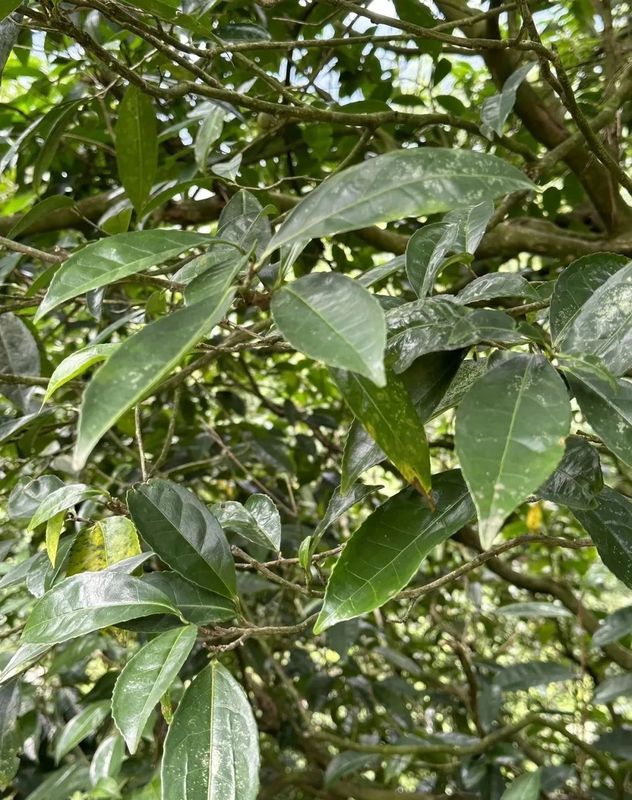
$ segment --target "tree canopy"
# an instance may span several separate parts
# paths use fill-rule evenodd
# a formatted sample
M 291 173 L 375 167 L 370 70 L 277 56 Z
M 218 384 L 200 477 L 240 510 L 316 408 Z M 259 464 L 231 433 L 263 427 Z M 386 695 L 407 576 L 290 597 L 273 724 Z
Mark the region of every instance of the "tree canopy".
M 632 797 L 632 230 L 630 5 L 603 0 L 484 2 L 453 0 L 240 0 L 0 0 L 0 793 L 12 800 L 305 800 L 449 800 L 625 800 Z

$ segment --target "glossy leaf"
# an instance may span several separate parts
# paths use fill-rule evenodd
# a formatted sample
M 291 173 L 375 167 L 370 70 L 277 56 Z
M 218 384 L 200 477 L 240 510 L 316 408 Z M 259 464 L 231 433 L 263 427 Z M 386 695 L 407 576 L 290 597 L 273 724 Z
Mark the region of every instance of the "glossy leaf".
M 512 273 L 492 273 L 475 279 L 459 292 L 455 301 L 463 305 L 494 299 L 508 297 L 518 297 L 533 302 L 537 300 L 538 296 L 535 290 L 523 276 Z
M 69 208 L 75 206 L 75 201 L 70 197 L 63 195 L 52 195 L 35 204 L 32 208 L 19 219 L 7 234 L 8 238 L 14 239 L 26 231 L 39 220 L 45 218 L 50 214 L 62 208 Z
M 386 340 L 386 328 L 383 311 L 373 296 L 356 282 L 345 276 L 334 273 L 313 273 L 283 287 L 273 295 L 271 308 L 274 319 L 284 336 L 296 349 L 331 366 L 347 369 L 369 378 L 378 386 L 384 386 L 385 379 L 383 359 Z
M 162 800 L 256 800 L 259 786 L 259 750 L 257 725 L 244 690 L 221 664 L 215 661 L 198 674 L 186 691 L 176 711 L 166 739 L 162 764 Z
M 632 383 L 622 378 L 616 378 L 599 365 L 586 362 L 575 361 L 565 368 L 566 373 L 573 392 L 586 419 L 609 448 L 628 465 L 632 465 Z
M 127 499 L 132 518 L 141 536 L 165 563 L 188 580 L 208 590 L 229 598 L 234 596 L 236 588 L 235 567 L 225 535 L 217 520 L 193 493 L 170 481 L 155 479 L 145 484 L 140 484 L 128 493 Z
M 37 343 L 25 323 L 17 316 L 11 313 L 0 314 L 0 393 L 6 397 L 25 413 L 29 411 L 32 388 L 27 386 L 11 385 L 2 382 L 2 374 L 28 376 L 38 376 L 40 372 L 40 358 Z
M 628 605 L 610 614 L 602 620 L 592 637 L 592 644 L 599 647 L 616 641 L 632 633 L 632 605 Z
M 344 447 L 341 465 L 341 490 L 345 493 L 349 491 L 362 473 L 384 460 L 386 455 L 379 445 L 374 441 L 358 419 L 354 419 L 348 431 Z
M 563 341 L 559 344 L 563 352 L 580 356 L 589 355 L 598 357 L 609 371 L 618 376 L 625 374 L 632 366 L 632 261 L 618 270 L 586 300 L 566 330 Z
M 152 98 L 134 85 L 129 85 L 120 104 L 115 134 L 116 140 L 116 157 L 119 177 L 137 213 L 141 213 L 149 195 L 156 177 L 158 156 L 158 141 L 156 115 Z
M 221 239 L 233 243 L 241 248 L 243 252 L 248 252 L 253 248 L 260 259 L 271 237 L 271 227 L 266 211 L 253 194 L 245 190 L 239 190 L 229 201 L 222 211 L 219 219 L 217 236 Z
M 61 512 L 69 509 L 89 498 L 98 497 L 104 494 L 100 491 L 92 488 L 84 484 L 69 484 L 61 487 L 49 495 L 41 504 L 33 515 L 29 523 L 27 530 L 33 530 L 48 520 Z
M 428 491 L 431 485 L 429 452 L 423 424 L 400 377 L 389 372 L 386 386 L 381 388 L 360 375 L 342 370 L 333 370 L 332 374 L 345 400 L 356 417 L 366 429 L 372 438 L 397 468 L 408 483 Z
M 66 511 L 61 511 L 47 520 L 45 537 L 46 549 L 52 566 L 55 566 L 60 538 L 65 526 Z
M 564 455 L 559 465 L 544 485 L 538 489 L 537 496 L 543 499 L 563 504 L 571 508 L 587 509 L 593 507 L 596 503 L 596 496 L 603 487 L 603 479 L 600 460 L 598 451 L 584 438 L 579 436 L 569 436 L 566 441 L 566 445 Z
M 136 752 L 142 733 L 151 713 L 164 693 L 168 690 L 191 651 L 197 637 L 197 628 L 191 625 L 167 631 L 149 642 L 130 659 L 123 669 L 116 683 L 112 697 L 112 714 L 117 727 L 125 739 L 129 750 L 132 754 Z
M 35 322 L 56 307 L 70 299 L 167 261 L 194 247 L 209 243 L 209 236 L 187 231 L 169 230 L 146 230 L 123 233 L 90 243 L 69 257 L 55 273 L 45 296 L 35 316 Z
M 186 580 L 177 573 L 166 570 L 146 574 L 142 580 L 157 588 L 167 596 L 185 620 L 196 625 L 212 625 L 235 617 L 236 612 L 234 603 L 221 595 L 204 589 Z
M 457 411 L 455 445 L 464 476 L 472 494 L 477 510 L 480 538 L 484 548 L 490 547 L 508 515 L 549 477 L 564 455 L 564 440 L 568 432 L 571 416 L 569 400 L 565 385 L 550 363 L 540 356 L 515 355 L 500 363 L 478 379 L 462 401 Z
M 190 305 L 205 300 L 210 297 L 215 297 L 223 295 L 230 289 L 240 272 L 247 267 L 249 260 L 249 254 L 242 256 L 234 246 L 222 246 L 221 252 L 218 247 L 212 248 L 210 252 L 199 258 L 207 259 L 208 266 L 198 275 L 191 280 L 186 287 L 184 293 L 186 303 Z M 224 258 L 215 258 L 221 253 L 227 253 Z
M 582 257 L 571 263 L 561 274 L 555 284 L 550 306 L 550 324 L 552 336 L 555 345 L 562 348 L 570 329 L 583 306 L 605 282 L 628 263 L 628 259 L 622 256 L 606 252 Z
M 51 648 L 50 644 L 38 645 L 21 644 L 13 654 L 0 673 L 0 684 L 5 683 L 13 678 L 29 667 L 33 662 L 37 660 Z
M 18 681 L 11 681 L 0 687 L 0 790 L 6 789 L 12 781 L 18 770 L 19 762 L 18 754 L 21 744 L 21 739 L 18 728 L 18 719 L 21 699 Z
M 180 309 L 146 326 L 123 342 L 96 373 L 84 394 L 79 420 L 78 434 L 73 459 L 74 469 L 80 469 L 99 440 L 125 412 L 134 406 L 160 382 L 181 360 L 196 343 L 209 333 L 224 316 L 232 301 L 232 293 L 227 293 L 220 297 L 214 297 Z
M 24 628 L 22 642 L 26 644 L 54 644 L 72 639 L 98 629 L 152 614 L 177 614 L 169 600 L 162 592 L 132 576 L 117 571 L 105 571 L 97 574 L 86 573 L 68 578 L 56 585 L 36 602 Z
M 225 109 L 217 105 L 211 104 L 205 116 L 202 120 L 196 138 L 194 147 L 195 159 L 199 169 L 205 171 L 208 156 L 211 148 L 220 137 L 223 129 L 224 119 L 226 113 Z
M 519 170 L 495 157 L 471 151 L 424 147 L 390 152 L 341 171 L 323 183 L 298 204 L 274 236 L 267 249 L 268 254 L 282 245 L 301 239 L 321 237 L 407 217 L 434 214 L 496 198 L 513 191 L 531 189 L 532 185 Z
M 457 222 L 451 223 L 436 223 L 422 227 L 410 237 L 406 250 L 406 272 L 410 283 L 418 297 L 422 299 L 431 293 L 434 284 L 446 256 L 453 248 L 457 239 L 459 226 Z
M 315 539 L 322 536 L 329 527 L 352 507 L 380 488 L 379 486 L 369 486 L 361 484 L 357 484 L 350 488 L 348 492 L 343 493 L 339 486 L 335 489 L 328 504 L 325 514 L 318 524 L 314 532 Z
M 66 573 L 69 576 L 83 572 L 95 572 L 100 571 L 127 559 L 140 554 L 140 545 L 134 524 L 128 518 L 121 516 L 112 516 L 99 521 L 92 526 L 83 528 L 79 533 L 74 541 L 70 551 Z
M 7 17 L 16 9 L 21 5 L 20 0 L 0 0 L 0 21 L 4 20 Z
M 69 720 L 61 732 L 56 742 L 55 749 L 55 760 L 58 765 L 61 759 L 87 737 L 95 733 L 110 713 L 110 704 L 108 700 L 103 700 L 86 705 L 79 713 Z
M 539 800 L 541 785 L 541 770 L 537 769 L 532 772 L 525 773 L 513 781 L 503 794 L 501 800 Z
M 598 496 L 595 508 L 588 510 L 572 510 L 575 516 L 595 543 L 601 559 L 608 569 L 630 588 L 632 588 L 632 541 L 630 535 L 632 528 L 632 502 L 622 494 L 605 486 Z
M 397 373 L 402 372 L 410 366 L 414 360 L 427 353 L 465 348 L 480 342 L 495 342 L 518 343 L 524 340 L 516 329 L 515 322 L 510 316 L 499 310 L 471 309 L 443 299 L 427 299 L 406 304 L 389 312 L 387 316 L 388 334 L 388 359 Z
M 502 136 L 504 125 L 514 105 L 518 88 L 532 69 L 536 66 L 536 62 L 529 62 L 518 67 L 504 82 L 501 92 L 485 99 L 481 107 L 481 130 L 487 138 L 493 139 L 495 133 L 498 137 Z
M 71 380 L 82 374 L 92 366 L 104 360 L 117 349 L 119 343 L 114 344 L 103 344 L 90 346 L 71 354 L 58 365 L 51 376 L 47 387 L 43 402 L 47 402 L 56 391 Z
M 121 767 L 124 756 L 124 742 L 121 736 L 117 734 L 112 734 L 104 739 L 99 745 L 91 759 L 90 770 L 90 779 L 93 786 L 96 786 L 99 781 L 108 778 L 117 778 Z
M 458 235 L 453 248 L 455 251 L 474 255 L 482 239 L 488 224 L 494 212 L 494 203 L 490 200 L 485 200 L 479 203 L 462 208 L 458 208 L 450 212 L 444 217 L 443 222 L 449 224 L 455 222 L 458 226 Z
M 403 589 L 416 573 L 422 561 L 433 549 L 470 522 L 474 515 L 474 506 L 459 471 L 450 471 L 434 476 L 432 497 L 437 511 L 431 511 L 422 497 L 412 488 L 405 489 L 387 501 L 368 517 L 347 543 L 332 572 L 327 585 L 324 603 L 314 629 L 317 634 L 339 622 L 359 616 L 381 606 Z
M 270 498 L 262 494 L 252 494 L 244 505 L 234 501 L 227 501 L 216 504 L 211 509 L 214 515 L 225 530 L 231 530 L 252 543 L 276 551 L 280 551 L 281 533 L 281 523 L 278 511 Z

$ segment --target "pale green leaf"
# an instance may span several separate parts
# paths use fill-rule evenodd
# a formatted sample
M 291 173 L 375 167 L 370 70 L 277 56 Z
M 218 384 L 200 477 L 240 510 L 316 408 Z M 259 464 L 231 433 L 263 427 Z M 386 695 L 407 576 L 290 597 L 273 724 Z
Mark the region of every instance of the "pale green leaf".
M 205 116 L 202 120 L 195 140 L 194 151 L 196 163 L 201 171 L 205 171 L 208 156 L 211 148 L 220 137 L 223 129 L 224 119 L 226 112 L 224 108 L 213 104 L 209 104 L 208 110 Z
M 95 364 L 104 360 L 117 349 L 118 343 L 113 344 L 102 344 L 90 346 L 70 354 L 56 367 L 49 381 L 43 401 L 47 402 L 56 391 L 72 379 L 80 375 Z
M 541 780 L 541 771 L 538 769 L 532 772 L 525 773 L 513 781 L 503 794 L 501 800 L 538 800 L 540 796 Z
M 33 515 L 28 525 L 27 530 L 33 530 L 61 512 L 69 509 L 89 498 L 103 496 L 104 492 L 92 488 L 84 484 L 69 484 L 63 486 L 49 494 L 44 500 Z

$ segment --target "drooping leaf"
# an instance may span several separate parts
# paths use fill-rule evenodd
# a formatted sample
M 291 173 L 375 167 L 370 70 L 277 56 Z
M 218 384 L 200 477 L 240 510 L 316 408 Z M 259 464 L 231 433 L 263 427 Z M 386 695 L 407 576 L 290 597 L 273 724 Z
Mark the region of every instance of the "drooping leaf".
M 118 118 L 115 131 L 116 143 L 116 156 L 119 178 L 138 215 L 140 215 L 148 198 L 156 176 L 158 159 L 158 139 L 156 117 L 153 100 L 135 85 L 130 85 L 126 90 L 119 107 Z
M 347 493 L 362 473 L 384 460 L 387 456 L 358 420 L 354 419 L 348 431 L 345 442 L 341 465 L 341 491 Z
M 414 301 L 392 310 L 387 314 L 388 336 L 387 352 L 389 361 L 397 373 L 404 371 L 419 357 L 432 352 L 462 349 L 481 342 L 494 342 L 517 343 L 524 341 L 516 329 L 515 322 L 510 316 L 499 310 L 471 309 L 443 299 L 427 299 L 423 301 Z
M 512 691 L 525 690 L 537 686 L 543 686 L 552 683 L 572 680 L 576 679 L 576 673 L 572 668 L 556 662 L 547 662 L 531 661 L 500 668 L 495 674 L 493 683 L 504 691 Z
M 140 554 L 140 545 L 134 524 L 127 517 L 119 516 L 112 516 L 99 521 L 93 525 L 82 529 L 77 536 L 71 548 L 66 573 L 69 576 L 84 572 L 98 572 L 124 560 Z
M 20 709 L 21 696 L 18 682 L 13 680 L 0 687 L 0 790 L 6 789 L 12 781 L 18 770 L 19 764 L 18 752 L 21 745 L 21 739 L 18 728 L 18 717 Z
M 599 647 L 616 641 L 632 633 L 632 605 L 628 605 L 610 614 L 601 621 L 597 629 L 592 636 L 592 644 Z
M 210 103 L 208 111 L 202 120 L 195 141 L 194 152 L 197 165 L 201 171 L 205 171 L 208 157 L 211 148 L 220 137 L 222 133 L 226 112 L 224 108 Z
M 517 297 L 531 301 L 536 301 L 538 296 L 535 290 L 523 276 L 512 273 L 492 273 L 475 279 L 459 292 L 455 301 L 463 305 L 477 302 L 506 297 Z
M 609 253 L 600 253 L 582 257 L 572 262 L 561 274 L 556 282 L 551 300 L 549 315 L 552 338 L 555 345 L 561 347 L 581 308 L 605 282 L 629 262 L 626 257 Z
M 563 504 L 571 508 L 587 509 L 593 507 L 596 503 L 596 496 L 603 487 L 603 479 L 598 451 L 581 436 L 569 436 L 566 441 L 566 446 L 563 458 L 556 469 L 544 485 L 538 489 L 537 496 L 543 499 Z
M 560 348 L 564 353 L 580 356 L 597 356 L 606 368 L 616 376 L 624 375 L 632 366 L 632 261 L 609 277 L 585 302 L 566 329 Z
M 632 695 L 632 674 L 628 673 L 623 674 L 610 677 L 602 681 L 596 688 L 592 699 L 593 703 L 606 705 L 623 696 L 628 697 Z
M 105 720 L 110 712 L 110 704 L 108 700 L 103 700 L 90 703 L 78 712 L 74 717 L 70 719 L 62 730 L 56 742 L 55 749 L 55 760 L 58 765 L 62 758 L 73 749 L 84 739 L 95 732 Z
M 85 392 L 80 412 L 78 432 L 73 459 L 74 469 L 80 469 L 99 440 L 124 413 L 135 405 L 172 370 L 195 344 L 210 332 L 226 313 L 234 296 L 229 292 L 220 297 L 209 298 L 191 306 L 184 307 L 146 326 L 125 340 L 97 372 Z
M 33 530 L 54 516 L 73 507 L 79 503 L 90 498 L 102 496 L 104 494 L 100 490 L 94 489 L 84 484 L 69 484 L 61 487 L 47 496 L 35 512 L 29 522 L 27 530 Z
M 331 366 L 350 370 L 369 378 L 378 386 L 384 386 L 385 379 L 383 359 L 386 340 L 386 326 L 383 312 L 375 298 L 365 289 L 348 277 L 335 273 L 313 273 L 283 287 L 273 295 L 271 310 L 275 321 L 284 336 L 296 349 Z
M 573 509 L 573 513 L 594 542 L 605 566 L 625 584 L 632 589 L 632 540 L 630 534 L 632 527 L 632 502 L 622 494 L 605 486 L 597 498 L 596 506 L 588 510 Z
M 89 244 L 70 256 L 55 273 L 45 296 L 35 316 L 35 322 L 54 308 L 70 299 L 167 261 L 194 247 L 207 244 L 209 236 L 187 231 L 171 230 L 145 230 L 118 234 Z
M 247 698 L 242 688 L 222 665 L 215 661 L 198 674 L 186 691 L 176 711 L 166 739 L 161 773 L 162 779 L 162 797 L 166 800 L 176 797 L 180 800 L 255 800 L 259 786 L 259 751 L 257 726 Z
M 464 476 L 472 494 L 477 509 L 480 539 L 485 549 L 491 545 L 507 516 L 548 478 L 559 463 L 564 453 L 564 441 L 569 429 L 571 417 L 569 398 L 563 381 L 547 360 L 539 356 L 515 355 L 495 366 L 478 379 L 462 401 L 457 411 L 455 445 Z
M 503 794 L 501 800 L 539 800 L 541 785 L 541 770 L 537 769 L 532 772 L 525 773 L 513 781 Z
M 407 482 L 429 491 L 431 482 L 429 452 L 424 427 L 401 378 L 389 371 L 386 387 L 381 388 L 360 375 L 342 370 L 331 370 L 345 400 L 356 417 L 366 429 L 372 438 L 397 468 Z
M 375 511 L 351 537 L 333 569 L 327 585 L 324 603 L 314 629 L 314 633 L 319 633 L 337 623 L 366 613 L 382 605 L 404 588 L 416 573 L 422 561 L 432 550 L 469 522 L 474 515 L 474 507 L 464 482 L 459 471 L 448 471 L 434 477 L 432 497 L 437 511 L 431 511 L 421 496 L 411 488 L 407 488 L 387 501 Z
M 12 385 L 2 382 L 2 374 L 13 376 L 38 376 L 40 372 L 40 358 L 37 343 L 28 328 L 20 318 L 12 313 L 5 313 L 0 315 L 0 393 L 6 397 L 25 413 L 31 410 L 30 403 L 32 392 L 32 387 L 21 385 Z
M 162 592 L 134 577 L 118 571 L 105 571 L 98 573 L 85 573 L 68 578 L 56 585 L 36 602 L 24 628 L 22 642 L 26 644 L 53 644 L 70 640 L 95 630 L 129 620 L 153 614 L 178 614 L 169 600 Z
M 514 105 L 518 88 L 532 69 L 537 65 L 534 61 L 522 65 L 511 74 L 504 83 L 501 92 L 485 99 L 481 107 L 481 130 L 487 138 L 493 139 L 495 135 L 502 136 L 504 125 Z
M 131 753 L 135 753 L 146 723 L 153 709 L 159 702 L 163 694 L 168 690 L 191 651 L 197 637 L 197 628 L 191 625 L 167 631 L 149 642 L 130 659 L 123 669 L 116 683 L 112 697 L 112 716 Z
M 587 420 L 608 447 L 627 464 L 632 465 L 632 382 L 622 378 L 616 378 L 603 367 L 598 364 L 585 361 L 573 361 L 569 366 L 563 365 L 573 392 Z
M 152 585 L 164 593 L 178 610 L 183 618 L 189 622 L 198 625 L 211 625 L 234 618 L 236 611 L 233 602 L 219 594 L 204 589 L 186 580 L 177 573 L 167 570 L 145 574 L 143 581 Z
M 301 239 L 321 237 L 407 217 L 434 214 L 496 198 L 513 191 L 531 189 L 532 185 L 521 172 L 500 159 L 472 151 L 425 147 L 390 152 L 341 171 L 319 186 L 297 205 L 266 248 L 268 254 L 283 245 Z
M 457 252 L 474 255 L 483 237 L 488 224 L 494 212 L 494 205 L 491 199 L 449 212 L 443 219 L 443 223 L 456 223 L 458 227 L 458 235 L 453 248 Z
M 103 344 L 90 346 L 69 355 L 55 369 L 49 381 L 43 402 L 47 402 L 56 391 L 71 380 L 80 375 L 95 364 L 104 360 L 117 349 L 118 343 L 113 344 Z
M 141 536 L 165 563 L 188 580 L 204 588 L 228 598 L 235 596 L 235 567 L 225 535 L 217 520 L 206 507 L 191 492 L 172 482 L 160 479 L 154 479 L 147 483 L 139 485 L 129 492 L 127 498 L 131 516 Z
M 122 737 L 115 733 L 107 737 L 100 743 L 91 760 L 90 769 L 90 779 L 93 786 L 96 786 L 99 781 L 108 778 L 117 778 L 120 771 L 124 755 L 124 741 Z

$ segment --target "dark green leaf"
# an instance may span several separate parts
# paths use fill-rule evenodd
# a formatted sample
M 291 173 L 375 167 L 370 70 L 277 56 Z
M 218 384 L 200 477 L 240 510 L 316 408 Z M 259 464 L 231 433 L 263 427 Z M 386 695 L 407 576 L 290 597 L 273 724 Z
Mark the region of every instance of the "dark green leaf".
M 233 531 L 252 543 L 276 551 L 280 551 L 281 533 L 281 523 L 278 511 L 270 498 L 262 494 L 252 494 L 244 505 L 234 501 L 227 501 L 213 505 L 211 510 L 223 528 Z
M 431 292 L 438 274 L 448 253 L 453 249 L 458 235 L 458 222 L 451 223 L 436 223 L 422 227 L 409 240 L 406 251 L 406 273 L 412 287 L 419 298 L 423 299 Z
M 46 497 L 33 515 L 26 530 L 30 531 L 34 529 L 62 511 L 65 511 L 71 508 L 89 498 L 102 496 L 103 492 L 92 488 L 84 484 L 67 484 L 54 491 Z
M 17 772 L 19 765 L 18 751 L 21 745 L 21 740 L 18 729 L 18 717 L 20 709 L 20 692 L 18 682 L 13 680 L 0 687 L 0 790 L 6 789 L 12 781 Z
M 124 740 L 119 734 L 112 734 L 104 739 L 99 745 L 91 760 L 90 769 L 90 779 L 93 786 L 96 786 L 99 781 L 108 778 L 117 778 L 121 767 L 124 756 Z
M 516 297 L 535 302 L 538 298 L 537 293 L 525 278 L 520 275 L 511 273 L 493 273 L 475 279 L 459 292 L 456 301 L 462 305 L 494 299 L 508 297 Z
M 571 418 L 570 403 L 564 382 L 547 360 L 539 356 L 515 355 L 495 366 L 478 379 L 461 403 L 457 411 L 455 444 L 464 475 L 476 505 L 479 522 L 479 535 L 484 548 L 490 547 L 508 515 L 549 477 L 562 458 Z
M 55 760 L 58 765 L 61 759 L 87 737 L 95 733 L 110 713 L 110 703 L 107 699 L 88 704 L 65 725 L 58 738 L 55 747 Z
M 469 522 L 474 515 L 474 506 L 459 471 L 450 471 L 434 476 L 432 497 L 437 511 L 431 511 L 422 497 L 412 488 L 405 489 L 378 508 L 351 537 L 336 564 L 328 582 L 323 606 L 314 629 L 317 634 L 341 621 L 353 618 L 379 607 L 397 594 L 414 576 L 423 560 L 432 550 Z
M 386 456 L 384 452 L 357 419 L 352 422 L 346 437 L 341 464 L 341 490 L 347 493 L 362 473 L 384 460 Z
M 178 707 L 166 738 L 162 767 L 162 797 L 183 800 L 256 800 L 259 786 L 259 751 L 257 726 L 245 692 L 222 665 L 215 660 L 197 676 L 186 691 Z
M 494 132 L 498 137 L 502 136 L 504 125 L 514 105 L 518 88 L 532 69 L 537 65 L 534 61 L 522 65 L 509 76 L 504 83 L 501 92 L 484 100 L 481 107 L 481 130 L 487 138 L 494 139 Z
M 132 518 L 141 536 L 165 563 L 188 580 L 206 589 L 232 599 L 235 593 L 235 570 L 227 540 L 217 520 L 193 493 L 170 481 L 155 479 L 148 483 L 139 485 L 128 493 L 128 504 Z
M 632 633 L 632 605 L 621 608 L 610 614 L 601 621 L 597 629 L 592 636 L 592 644 L 599 647 L 614 642 Z
M 32 388 L 27 386 L 13 385 L 2 383 L 1 375 L 38 376 L 40 372 L 40 358 L 37 343 L 28 328 L 20 318 L 11 313 L 0 314 L 0 392 L 26 413 L 31 409 L 31 402 Z
M 593 703 L 605 705 L 610 703 L 620 697 L 627 697 L 632 695 L 632 674 L 626 673 L 608 678 L 602 681 L 596 688 L 592 699 Z
M 129 85 L 120 104 L 116 132 L 116 156 L 119 178 L 138 215 L 140 215 L 148 198 L 156 176 L 158 155 L 158 141 L 156 117 L 153 100 L 135 85 Z
M 41 219 L 46 217 L 51 213 L 62 208 L 66 208 L 75 206 L 74 200 L 68 196 L 60 195 L 54 195 L 44 199 L 36 204 L 25 214 L 20 219 L 10 230 L 7 235 L 8 238 L 14 239 L 27 230 L 36 222 Z
M 575 671 L 569 667 L 555 662 L 538 662 L 534 661 L 511 665 L 500 669 L 494 675 L 494 683 L 504 691 L 512 691 L 525 690 L 537 686 L 543 686 L 551 683 L 572 680 L 576 678 Z
M 351 751 L 343 751 L 330 760 L 326 769 L 324 779 L 324 786 L 326 790 L 345 777 L 353 774 L 377 767 L 380 762 L 378 756 L 369 754 Z
M 73 763 L 49 774 L 36 789 L 27 796 L 26 800 L 67 800 L 75 792 L 87 789 L 90 784 L 88 767 L 81 763 Z
M 255 196 L 244 190 L 239 190 L 230 200 L 221 213 L 218 225 L 218 237 L 224 240 L 238 245 L 245 252 L 249 252 L 253 247 L 258 257 L 262 254 L 271 237 L 271 227 L 266 213 L 267 209 L 263 208 Z
M 598 451 L 587 442 L 585 438 L 578 436 L 569 436 L 566 441 L 566 448 L 561 462 L 545 484 L 538 489 L 537 496 L 547 500 L 573 508 L 586 509 L 593 507 L 596 502 L 596 496 L 603 487 L 603 479 Z
M 371 379 L 377 386 L 384 386 L 385 379 L 383 359 L 386 340 L 386 326 L 383 312 L 375 298 L 356 282 L 345 276 L 334 273 L 313 273 L 283 287 L 273 295 L 271 308 L 274 319 L 280 330 L 293 347 L 331 366 L 351 370 Z
M 201 171 L 205 171 L 208 157 L 211 148 L 220 137 L 222 132 L 226 113 L 225 109 L 213 104 L 209 104 L 208 111 L 202 120 L 195 141 L 195 145 L 194 149 L 196 162 Z
M 203 589 L 182 578 L 179 574 L 166 570 L 152 572 L 143 577 L 143 581 L 152 585 L 164 593 L 178 610 L 184 619 L 197 625 L 211 625 L 234 618 L 236 612 L 233 602 L 219 594 Z

